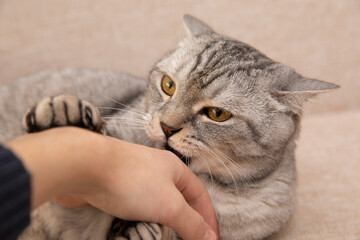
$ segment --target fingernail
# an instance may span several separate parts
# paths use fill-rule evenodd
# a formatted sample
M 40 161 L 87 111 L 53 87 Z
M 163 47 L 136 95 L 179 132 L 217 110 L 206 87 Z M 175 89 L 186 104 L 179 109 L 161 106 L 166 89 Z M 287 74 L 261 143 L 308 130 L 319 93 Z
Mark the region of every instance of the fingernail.
M 214 231 L 210 228 L 208 228 L 204 237 L 204 240 L 217 240 L 217 237 Z

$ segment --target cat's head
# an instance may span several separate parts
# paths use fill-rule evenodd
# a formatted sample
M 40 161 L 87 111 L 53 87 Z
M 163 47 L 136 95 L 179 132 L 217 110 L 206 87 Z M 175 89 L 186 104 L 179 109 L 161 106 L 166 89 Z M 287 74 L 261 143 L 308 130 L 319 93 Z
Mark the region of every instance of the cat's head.
M 289 142 L 293 141 L 302 107 L 305 101 L 321 92 L 339 87 L 336 85 L 316 80 L 304 78 L 285 65 L 273 61 L 257 50 L 248 45 L 218 34 L 205 24 L 193 17 L 186 15 L 184 19 L 190 35 L 178 44 L 176 49 L 161 59 L 154 67 L 149 76 L 149 88 L 146 96 L 147 112 L 150 117 L 147 132 L 150 137 L 178 155 L 196 172 L 209 172 L 225 181 L 232 181 L 239 178 L 248 179 L 260 178 L 274 170 L 281 160 Z

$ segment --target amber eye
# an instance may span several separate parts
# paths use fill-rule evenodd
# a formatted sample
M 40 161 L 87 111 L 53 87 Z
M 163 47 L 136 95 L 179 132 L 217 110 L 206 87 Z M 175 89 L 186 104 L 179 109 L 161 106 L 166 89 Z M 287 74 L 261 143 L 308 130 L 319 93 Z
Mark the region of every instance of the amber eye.
M 211 119 L 218 122 L 222 122 L 228 120 L 232 115 L 231 113 L 225 110 L 219 108 L 213 107 L 209 107 L 204 109 L 205 110 L 205 114 Z
M 176 87 L 175 83 L 169 76 L 165 75 L 164 76 L 162 79 L 161 85 L 162 89 L 167 95 L 171 96 L 175 93 Z

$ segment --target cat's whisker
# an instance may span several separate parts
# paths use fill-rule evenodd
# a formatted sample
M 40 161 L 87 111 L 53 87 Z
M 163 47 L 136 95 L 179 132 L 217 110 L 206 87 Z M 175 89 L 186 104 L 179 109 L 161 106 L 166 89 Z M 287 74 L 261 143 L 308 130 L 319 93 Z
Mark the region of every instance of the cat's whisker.
M 137 115 L 141 117 L 142 117 L 146 114 L 145 113 L 141 113 L 141 114 L 132 110 L 128 109 L 119 108 L 111 107 L 96 107 L 99 109 L 106 109 L 119 111 L 123 112 L 132 113 L 132 114 Z
M 138 127 L 127 127 L 127 129 L 132 130 L 144 130 L 144 128 Z
M 102 118 L 105 119 L 107 123 L 114 122 L 129 124 L 135 124 L 144 125 L 149 125 L 149 122 L 145 120 L 136 118 L 127 117 L 121 116 L 123 117 L 118 117 L 106 116 Z
M 233 164 L 233 166 L 234 166 L 240 170 L 242 170 L 241 166 L 223 152 L 217 149 L 217 151 L 220 151 L 229 162 Z M 254 177 L 250 175 L 246 177 L 248 178 L 246 179 L 241 179 L 241 182 L 245 184 L 246 185 L 250 185 L 254 183 L 255 181 Z M 271 158 L 270 155 L 269 157 Z M 248 179 L 250 180 L 247 180 Z
M 149 122 L 143 119 L 136 118 L 132 118 L 121 116 L 103 116 L 103 118 L 108 119 L 113 119 L 128 120 L 132 121 L 134 120 L 144 122 Z
M 141 134 L 136 136 L 135 139 L 136 142 L 140 142 L 140 139 L 141 138 L 145 139 L 145 141 L 141 141 L 142 142 L 144 143 L 142 144 L 146 146 L 149 141 L 149 139 L 146 132 L 144 132 Z
M 145 126 L 149 124 L 147 123 L 133 121 L 129 122 L 128 120 L 112 120 L 110 121 L 106 121 L 108 125 L 109 124 L 115 124 L 120 125 L 118 124 L 132 125 L 136 125 Z
M 139 123 L 130 122 L 129 124 L 129 122 L 115 121 L 110 121 L 112 122 L 107 122 L 106 126 L 115 126 L 119 128 L 124 127 L 140 127 L 144 129 L 146 125 Z
M 110 125 L 107 126 L 111 126 L 118 129 L 124 128 L 129 129 L 140 129 L 145 130 L 145 126 L 141 124 L 134 124 L 118 123 L 114 123 Z
M 129 127 L 131 126 L 136 127 L 140 127 L 145 128 L 145 125 L 144 124 L 136 123 L 123 122 L 119 121 L 111 121 L 113 122 L 109 122 L 108 121 L 107 126 L 113 126 L 122 127 L 124 126 Z
M 216 151 L 222 155 L 225 159 L 226 160 L 236 168 L 240 170 L 242 170 L 238 163 L 237 163 L 223 152 L 220 150 L 215 148 L 214 151 Z M 246 185 L 248 185 L 252 183 L 253 181 L 253 177 L 251 176 L 249 176 L 250 180 L 251 181 L 249 181 L 245 179 L 240 179 L 240 181 Z M 234 169 L 235 171 L 237 170 L 235 169 Z
M 109 119 L 111 120 L 106 122 L 111 123 L 121 123 L 129 125 L 144 125 L 144 126 L 149 124 L 150 123 L 140 121 L 136 121 L 134 120 L 130 121 L 126 119 Z
M 214 181 L 213 177 L 212 172 L 208 163 L 206 159 L 200 154 L 198 150 L 194 150 L 194 152 L 200 160 L 201 161 L 203 162 L 207 169 L 208 170 L 211 181 L 211 188 L 213 192 L 214 186 Z
M 148 144 L 150 141 L 148 137 L 145 137 L 145 142 L 143 142 L 144 147 L 145 146 L 148 146 Z
M 131 107 L 127 105 L 113 99 L 104 95 L 97 93 L 95 93 L 109 100 L 122 106 L 129 109 L 130 110 L 132 110 L 140 114 L 145 114 L 137 109 Z
M 140 115 L 127 110 L 123 110 L 126 112 L 131 114 L 115 115 L 112 114 L 108 115 L 101 115 L 104 116 L 110 117 L 109 116 L 116 118 L 116 117 L 121 118 L 125 117 L 137 119 L 145 121 L 148 121 L 146 117 L 148 115 L 146 114 Z
M 220 156 L 217 155 L 211 148 L 207 147 L 205 148 L 214 156 L 217 161 L 219 161 L 227 171 L 232 180 L 234 184 L 235 190 L 235 194 L 237 195 L 239 194 L 237 182 L 234 176 L 230 170 L 226 165 Z
M 143 128 L 129 127 L 125 129 L 132 130 L 143 130 Z M 107 130 L 119 130 L 119 127 L 114 126 L 112 127 L 107 128 Z
M 114 115 L 116 116 L 112 115 L 104 115 L 101 117 L 117 118 L 122 118 L 135 119 L 143 121 L 148 121 L 144 116 L 130 115 Z

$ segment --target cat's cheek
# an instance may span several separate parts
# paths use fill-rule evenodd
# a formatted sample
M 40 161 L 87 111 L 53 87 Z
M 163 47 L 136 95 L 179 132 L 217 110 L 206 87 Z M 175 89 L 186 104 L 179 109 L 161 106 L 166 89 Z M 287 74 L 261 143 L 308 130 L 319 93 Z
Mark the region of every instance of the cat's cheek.
M 157 142 L 164 143 L 166 142 L 166 139 L 164 134 L 161 128 L 159 118 L 158 116 L 155 116 L 149 124 L 145 129 L 146 132 L 150 140 Z

